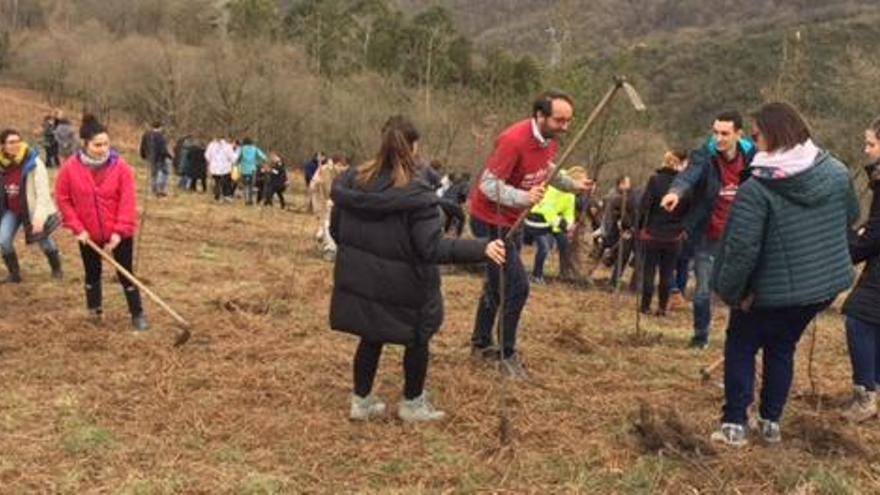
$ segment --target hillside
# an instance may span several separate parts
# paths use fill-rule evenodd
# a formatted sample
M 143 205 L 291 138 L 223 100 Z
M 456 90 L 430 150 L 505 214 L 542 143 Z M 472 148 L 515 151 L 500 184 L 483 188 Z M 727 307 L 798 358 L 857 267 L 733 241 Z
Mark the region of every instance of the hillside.
M 178 350 L 170 347 L 176 328 L 154 303 L 145 302 L 153 327 L 146 336 L 131 336 L 120 290 L 110 270 L 105 271 L 105 323 L 99 327 L 87 322 L 82 294 L 82 267 L 71 235 L 57 233 L 67 272 L 63 284 L 52 283 L 39 250 L 19 244 L 25 284 L 0 288 L 0 493 L 243 494 L 330 493 L 790 493 L 813 494 L 875 493 L 879 485 L 880 435 L 876 422 L 852 427 L 839 423 L 836 413 L 849 392 L 849 369 L 841 317 L 832 310 L 819 319 L 812 373 L 808 373 L 810 336 L 802 341 L 793 391 L 783 425 L 784 444 L 775 449 L 756 445 L 737 451 L 714 450 L 703 442 L 717 422 L 721 403 L 720 370 L 709 383 L 700 383 L 698 370 L 718 358 L 725 311 L 716 311 L 713 348 L 703 354 L 686 349 L 691 315 L 679 311 L 667 319 L 645 318 L 641 337 L 634 337 L 634 298 L 555 284 L 534 288 L 523 318 L 521 347 L 534 381 L 509 385 L 513 443 L 501 449 L 498 438 L 499 384 L 495 371 L 470 363 L 467 343 L 482 279 L 455 269 L 445 275 L 446 324 L 433 342 L 428 384 L 436 402 L 450 414 L 441 425 L 405 426 L 392 417 L 365 425 L 347 421 L 354 339 L 326 328 L 333 267 L 320 259 L 313 248 L 314 218 L 303 211 L 302 183 L 295 182 L 293 211 L 248 209 L 239 203 L 218 206 L 202 194 L 139 200 L 145 219 L 138 269 L 144 281 L 194 324 L 192 341 Z M 45 108 L 33 92 L 0 88 L 0 98 L 11 126 L 32 129 Z M 400 349 L 387 350 L 375 388 L 394 410 L 401 391 Z
M 405 10 L 416 11 L 435 5 L 441 5 L 453 12 L 461 29 L 484 47 L 505 47 L 514 51 L 528 51 L 544 61 L 554 49 L 554 35 L 547 29 L 554 28 L 556 41 L 562 43 L 568 59 L 576 59 L 593 52 L 608 54 L 613 49 L 631 46 L 639 42 L 653 39 L 665 40 L 683 37 L 692 39 L 721 32 L 743 33 L 763 29 L 808 25 L 819 20 L 849 18 L 876 11 L 876 2 L 869 0 L 748 0 L 736 2 L 721 0 L 685 0 L 681 1 L 659 0 L 484 0 L 477 2 L 466 0 L 395 0 Z

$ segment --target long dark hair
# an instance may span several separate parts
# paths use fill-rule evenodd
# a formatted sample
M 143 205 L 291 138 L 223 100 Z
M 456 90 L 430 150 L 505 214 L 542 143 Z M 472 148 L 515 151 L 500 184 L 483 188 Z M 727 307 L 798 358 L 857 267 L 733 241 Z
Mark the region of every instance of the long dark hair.
M 359 187 L 364 187 L 376 178 L 383 171 L 387 169 L 391 172 L 394 187 L 404 187 L 411 181 L 417 171 L 417 166 L 413 152 L 414 145 L 420 138 L 420 134 L 411 121 L 402 115 L 391 116 L 382 129 L 383 138 L 379 152 L 374 160 L 359 166 L 356 181 Z

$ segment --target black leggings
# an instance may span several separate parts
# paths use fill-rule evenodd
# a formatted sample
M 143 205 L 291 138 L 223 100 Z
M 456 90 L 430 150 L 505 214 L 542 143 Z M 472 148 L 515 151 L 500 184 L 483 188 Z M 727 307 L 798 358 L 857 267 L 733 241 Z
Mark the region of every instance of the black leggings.
M 370 342 L 362 339 L 357 349 L 354 359 L 354 393 L 359 397 L 364 398 L 370 395 L 382 352 L 383 344 Z M 403 360 L 405 381 L 404 396 L 407 400 L 412 400 L 422 395 L 426 378 L 429 356 L 428 342 L 420 345 L 406 347 Z
M 88 308 L 94 310 L 100 310 L 102 303 L 101 281 L 102 267 L 102 257 L 90 247 L 84 244 L 80 244 L 80 250 L 85 272 L 85 288 Z M 140 295 L 137 287 L 117 271 L 117 277 L 124 290 L 129 309 L 133 316 L 137 316 L 143 313 Z M 133 262 L 133 249 L 134 243 L 132 238 L 125 238 L 113 251 L 113 257 L 120 265 L 131 273 Z

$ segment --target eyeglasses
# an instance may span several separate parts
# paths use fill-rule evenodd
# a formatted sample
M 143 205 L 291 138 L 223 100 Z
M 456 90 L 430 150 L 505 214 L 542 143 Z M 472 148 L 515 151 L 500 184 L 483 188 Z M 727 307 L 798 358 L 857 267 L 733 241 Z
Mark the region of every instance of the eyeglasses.
M 6 145 L 12 145 L 19 144 L 23 141 L 20 139 L 11 139 L 13 140 L 8 140 L 3 144 Z
M 550 117 L 550 121 L 551 120 L 560 125 L 569 124 L 574 120 L 572 117 Z

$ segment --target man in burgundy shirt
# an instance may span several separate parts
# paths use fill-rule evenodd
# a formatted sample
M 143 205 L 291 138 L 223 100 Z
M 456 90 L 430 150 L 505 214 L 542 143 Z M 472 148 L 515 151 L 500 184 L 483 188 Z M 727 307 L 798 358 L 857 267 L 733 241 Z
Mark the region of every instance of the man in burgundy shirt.
M 743 120 L 738 111 L 721 113 L 714 121 L 712 129 L 713 136 L 708 143 L 691 154 L 688 168 L 676 177 L 668 193 L 662 200 L 662 206 L 669 211 L 673 211 L 685 195 L 691 198 L 691 207 L 684 220 L 689 242 L 695 243 L 694 267 L 696 286 L 693 303 L 694 313 L 694 335 L 691 341 L 692 347 L 702 350 L 707 348 L 711 321 L 711 299 L 710 284 L 715 258 L 741 179 L 757 151 L 752 142 L 743 138 Z
M 501 133 L 495 143 L 494 149 L 469 197 L 471 220 L 471 229 L 475 236 L 494 239 L 504 237 L 515 222 L 520 213 L 541 201 L 545 191 L 545 184 L 553 169 L 552 160 L 559 148 L 555 138 L 567 132 L 574 111 L 572 99 L 563 92 L 549 91 L 538 97 L 533 106 L 532 117 L 514 124 Z M 493 264 L 486 264 L 487 280 L 478 306 L 472 340 L 472 355 L 479 360 L 501 358 L 503 371 L 514 378 L 525 378 L 526 374 L 516 350 L 516 338 L 520 317 L 529 293 L 528 277 L 520 256 L 521 236 L 517 234 L 512 242 L 508 242 L 505 268 L 505 310 L 503 316 L 503 344 L 501 350 L 494 347 L 492 330 L 500 303 L 499 279 L 500 273 L 499 267 Z M 551 185 L 569 192 L 587 191 L 593 183 L 586 179 L 575 181 L 562 175 Z

